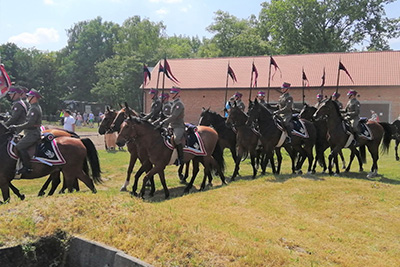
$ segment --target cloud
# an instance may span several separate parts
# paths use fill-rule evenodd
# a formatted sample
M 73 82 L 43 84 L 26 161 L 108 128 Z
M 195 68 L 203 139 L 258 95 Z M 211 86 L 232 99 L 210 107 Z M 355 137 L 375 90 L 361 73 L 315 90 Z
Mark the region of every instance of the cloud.
M 193 6 L 189 5 L 186 7 L 182 7 L 181 6 L 180 11 L 185 13 L 189 12 L 189 11 L 192 7 Z
M 56 3 L 52 0 L 43 0 L 43 3 L 46 5 L 53 5 Z
M 155 3 L 162 3 L 171 4 L 178 3 L 182 3 L 183 0 L 150 0 L 150 2 Z
M 160 9 L 155 12 L 159 15 L 165 15 L 169 13 L 170 12 L 166 9 Z
M 23 45 L 36 45 L 46 43 L 54 43 L 59 41 L 59 35 L 57 31 L 53 28 L 37 28 L 34 33 L 31 33 L 25 32 L 15 36 L 10 37 L 8 40 L 10 42 Z

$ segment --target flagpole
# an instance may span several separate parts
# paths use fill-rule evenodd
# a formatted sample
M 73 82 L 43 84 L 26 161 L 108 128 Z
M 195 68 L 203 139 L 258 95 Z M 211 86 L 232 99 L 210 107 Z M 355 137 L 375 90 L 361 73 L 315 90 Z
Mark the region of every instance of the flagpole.
M 269 103 L 270 90 L 270 86 L 271 70 L 271 58 L 273 57 L 270 57 L 269 69 L 268 82 L 268 86 L 267 99 L 267 103 Z
M 146 80 L 145 82 L 145 76 L 144 71 L 145 63 L 143 69 L 143 75 L 142 73 L 143 77 L 142 89 L 141 98 L 141 102 L 142 112 L 145 112 L 144 105 L 144 94 L 145 84 Z
M 162 94 L 164 94 L 165 81 L 166 71 L 166 57 L 165 55 L 164 60 L 163 73 L 163 77 L 162 90 Z
M 252 91 L 253 79 L 253 73 L 254 59 L 253 60 L 251 71 L 251 76 L 250 85 L 249 100 L 250 102 L 251 100 Z
M 225 96 L 224 109 L 225 107 L 225 106 L 227 102 L 228 85 L 228 78 L 229 74 L 228 71 L 230 64 L 229 60 L 228 62 L 228 66 L 226 80 L 226 85 Z
M 337 82 L 336 87 L 336 91 L 334 92 L 338 93 L 339 84 L 340 74 L 340 68 L 338 67 Z M 340 67 L 341 60 L 340 58 L 339 61 L 339 65 Z
M 304 92 L 305 90 L 305 86 L 304 75 L 305 75 L 304 71 L 304 67 L 302 67 L 302 97 L 303 107 L 305 103 L 305 96 Z

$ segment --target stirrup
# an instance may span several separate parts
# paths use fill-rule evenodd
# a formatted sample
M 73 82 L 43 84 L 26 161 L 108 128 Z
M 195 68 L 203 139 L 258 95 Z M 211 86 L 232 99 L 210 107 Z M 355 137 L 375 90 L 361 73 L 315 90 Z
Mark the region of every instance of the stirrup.
M 17 170 L 16 174 L 27 174 L 33 171 L 32 169 L 24 166 L 25 167 L 20 168 L 22 169 Z

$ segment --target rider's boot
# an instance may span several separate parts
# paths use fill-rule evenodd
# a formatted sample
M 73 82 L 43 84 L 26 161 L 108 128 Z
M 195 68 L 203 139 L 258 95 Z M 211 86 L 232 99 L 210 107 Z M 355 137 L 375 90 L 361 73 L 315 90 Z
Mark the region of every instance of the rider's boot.
M 177 144 L 176 147 L 178 153 L 178 157 L 175 163 L 176 166 L 183 165 L 184 163 L 184 159 L 183 144 Z
M 18 154 L 22 162 L 23 166 L 22 168 L 17 171 L 17 174 L 27 174 L 31 172 L 32 172 L 31 162 L 30 161 L 31 159 L 27 151 L 25 150 L 18 150 Z

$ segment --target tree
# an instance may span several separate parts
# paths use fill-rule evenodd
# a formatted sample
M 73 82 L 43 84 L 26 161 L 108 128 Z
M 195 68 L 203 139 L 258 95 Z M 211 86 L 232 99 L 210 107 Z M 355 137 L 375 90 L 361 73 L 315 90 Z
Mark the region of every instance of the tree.
M 262 9 L 260 13 L 259 19 L 261 26 L 261 35 L 269 36 L 272 45 L 276 52 L 282 54 L 310 53 L 323 52 L 345 52 L 354 49 L 356 45 L 362 45 L 365 41 L 369 42 L 367 50 L 389 50 L 388 39 L 400 36 L 399 19 L 389 19 L 385 17 L 384 5 L 392 2 L 395 0 L 356 0 L 352 1 L 342 0 L 326 0 L 322 1 L 314 0 L 274 0 L 274 1 L 262 3 Z

